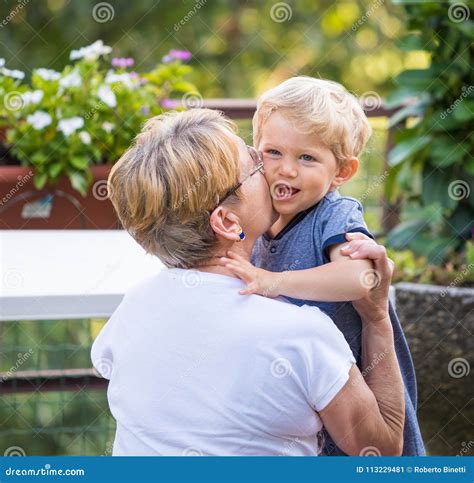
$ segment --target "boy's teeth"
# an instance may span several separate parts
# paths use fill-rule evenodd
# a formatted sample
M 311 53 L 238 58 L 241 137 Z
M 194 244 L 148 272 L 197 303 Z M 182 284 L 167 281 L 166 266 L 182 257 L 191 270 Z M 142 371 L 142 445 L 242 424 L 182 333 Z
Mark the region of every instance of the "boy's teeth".
M 277 182 L 272 185 L 271 190 L 272 197 L 277 200 L 282 200 L 286 199 L 290 197 L 299 191 L 299 190 L 292 187 L 288 184 L 283 182 Z
M 279 183 L 277 184 L 276 184 L 273 191 L 274 195 L 275 198 L 279 199 L 283 199 L 288 197 L 291 196 L 292 192 L 292 188 L 288 185 L 283 183 Z

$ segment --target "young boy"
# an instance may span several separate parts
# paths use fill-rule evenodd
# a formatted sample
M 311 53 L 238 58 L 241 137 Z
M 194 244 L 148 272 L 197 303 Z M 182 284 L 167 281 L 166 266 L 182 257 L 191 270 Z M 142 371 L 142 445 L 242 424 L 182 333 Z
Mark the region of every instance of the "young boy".
M 364 221 L 362 205 L 355 199 L 339 195 L 337 189 L 352 178 L 358 169 L 358 158 L 371 134 L 371 127 L 356 98 L 335 82 L 307 77 L 295 77 L 264 93 L 258 101 L 257 110 L 253 119 L 254 144 L 263 156 L 265 175 L 270 188 L 274 206 L 279 215 L 277 222 L 257 241 L 252 256 L 253 265 L 230 252 L 224 261 L 230 269 L 247 283 L 247 288 L 239 293 L 246 294 L 256 293 L 271 297 L 286 296 L 293 304 L 317 306 L 332 318 L 347 340 L 361 370 L 370 368 L 361 368 L 361 321 L 351 302 L 359 300 L 378 283 L 377 274 L 368 260 L 353 260 L 344 248 L 345 241 L 356 231 L 371 236 Z M 414 368 L 410 352 L 400 323 L 392 307 L 390 307 L 396 350 L 405 386 L 406 412 L 403 455 L 425 455 L 424 448 L 416 416 L 417 394 Z M 324 455 L 344 455 L 327 434 Z M 374 355 L 374 363 L 383 355 Z

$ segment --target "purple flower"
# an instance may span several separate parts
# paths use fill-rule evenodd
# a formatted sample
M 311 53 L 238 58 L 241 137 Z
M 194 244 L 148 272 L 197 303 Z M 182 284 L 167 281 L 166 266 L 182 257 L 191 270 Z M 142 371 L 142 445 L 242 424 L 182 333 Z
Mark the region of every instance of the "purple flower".
M 116 68 L 123 68 L 125 69 L 134 65 L 134 63 L 135 63 L 133 58 L 117 58 L 117 57 L 112 59 L 112 66 Z
M 161 106 L 166 109 L 172 109 L 176 108 L 177 104 L 178 103 L 174 100 L 170 99 L 165 99 L 161 101 Z
M 142 114 L 146 116 L 149 115 L 151 111 L 149 106 L 143 106 L 140 110 Z
M 192 57 L 192 55 L 190 51 L 186 50 L 181 50 L 171 49 L 169 53 L 170 56 L 178 60 L 189 61 Z
M 169 63 L 175 60 L 186 61 L 190 60 L 192 57 L 192 53 L 186 50 L 183 50 L 171 49 L 168 54 L 162 58 L 162 62 L 165 63 Z

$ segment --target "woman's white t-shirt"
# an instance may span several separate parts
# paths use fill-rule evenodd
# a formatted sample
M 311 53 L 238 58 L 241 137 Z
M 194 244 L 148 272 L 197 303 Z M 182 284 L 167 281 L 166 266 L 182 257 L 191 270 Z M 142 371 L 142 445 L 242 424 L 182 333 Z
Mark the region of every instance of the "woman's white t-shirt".
M 165 268 L 128 292 L 93 344 L 91 354 L 93 365 L 109 381 L 108 402 L 117 427 L 113 449 L 113 455 L 318 455 L 317 433 L 323 428 L 318 413 L 331 401 L 348 380 L 348 373 L 355 360 L 345 338 L 328 316 L 315 307 L 291 305 L 282 299 L 271 299 L 256 295 L 242 296 L 237 291 L 245 286 L 241 280 L 227 276 L 191 270 Z

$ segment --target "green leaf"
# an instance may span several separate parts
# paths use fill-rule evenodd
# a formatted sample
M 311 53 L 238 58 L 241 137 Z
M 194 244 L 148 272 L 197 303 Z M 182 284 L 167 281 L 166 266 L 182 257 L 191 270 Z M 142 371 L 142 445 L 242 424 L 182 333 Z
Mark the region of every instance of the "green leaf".
M 424 44 L 421 35 L 417 34 L 410 34 L 396 41 L 396 46 L 401 50 L 405 51 L 420 50 L 424 50 Z
M 432 142 L 430 154 L 430 161 L 433 166 L 440 167 L 447 167 L 457 162 L 461 162 L 469 153 L 469 145 L 466 143 L 457 143 L 453 142 L 453 139 L 447 136 L 436 138 Z
M 71 183 L 72 187 L 82 194 L 84 196 L 86 196 L 88 188 L 88 183 L 87 178 L 85 173 L 78 172 L 74 172 L 69 176 Z
M 81 170 L 84 170 L 89 166 L 90 162 L 88 157 L 84 156 L 74 156 L 70 158 L 70 164 L 74 167 Z
M 468 205 L 464 203 L 460 203 L 455 211 L 452 215 L 448 220 L 447 226 L 453 234 L 458 237 L 465 238 L 469 238 L 471 230 L 473 227 L 474 214 L 474 210 Z M 470 196 L 474 196 L 471 192 Z
M 391 247 L 397 249 L 402 249 L 407 247 L 413 239 L 423 228 L 427 223 L 427 221 L 422 219 L 418 219 L 414 220 L 403 222 L 390 231 L 387 235 L 387 244 Z
M 410 139 L 408 139 L 399 143 L 390 151 L 389 156 L 389 163 L 391 166 L 395 166 L 404 161 L 418 152 L 428 145 L 432 140 L 432 135 L 425 135 L 423 136 L 416 136 Z
M 389 129 L 395 126 L 408 117 L 419 116 L 423 114 L 427 104 L 423 101 L 419 101 L 419 102 L 408 105 L 394 113 L 390 118 L 389 125 Z
M 474 21 L 468 19 L 464 20 L 464 21 L 456 23 L 457 22 L 452 22 L 452 27 L 453 27 L 457 29 L 472 39 L 474 38 Z
M 387 109 L 393 109 L 403 105 L 408 101 L 414 98 L 420 97 L 424 93 L 418 89 L 408 88 L 403 86 L 398 89 L 386 97 L 384 104 Z
M 43 172 L 44 173 L 35 173 L 34 178 L 34 184 L 35 188 L 39 190 L 43 188 L 46 184 L 47 180 L 47 173 Z
M 422 200 L 425 205 L 429 205 L 437 203 L 441 204 L 442 207 L 449 210 L 456 208 L 458 201 L 455 197 L 451 196 L 449 186 L 452 179 L 446 176 L 444 172 L 436 168 L 432 169 L 426 166 L 423 173 L 422 192 Z
M 463 100 L 459 102 L 456 106 L 452 112 L 452 114 L 456 120 L 463 122 L 467 122 L 474 118 L 474 101 Z
M 34 165 L 40 165 L 44 164 L 47 160 L 48 158 L 46 154 L 42 151 L 38 150 L 31 156 L 31 160 Z
M 428 263 L 435 264 L 440 264 L 447 256 L 452 249 L 459 245 L 459 240 L 452 237 L 444 237 L 440 236 L 434 237 L 430 232 L 420 232 L 410 241 L 409 246 L 416 254 L 426 256 L 428 260 Z
M 49 166 L 49 171 L 48 169 L 49 175 L 53 178 L 57 178 L 60 173 L 61 172 L 63 167 L 61 163 L 54 163 Z

